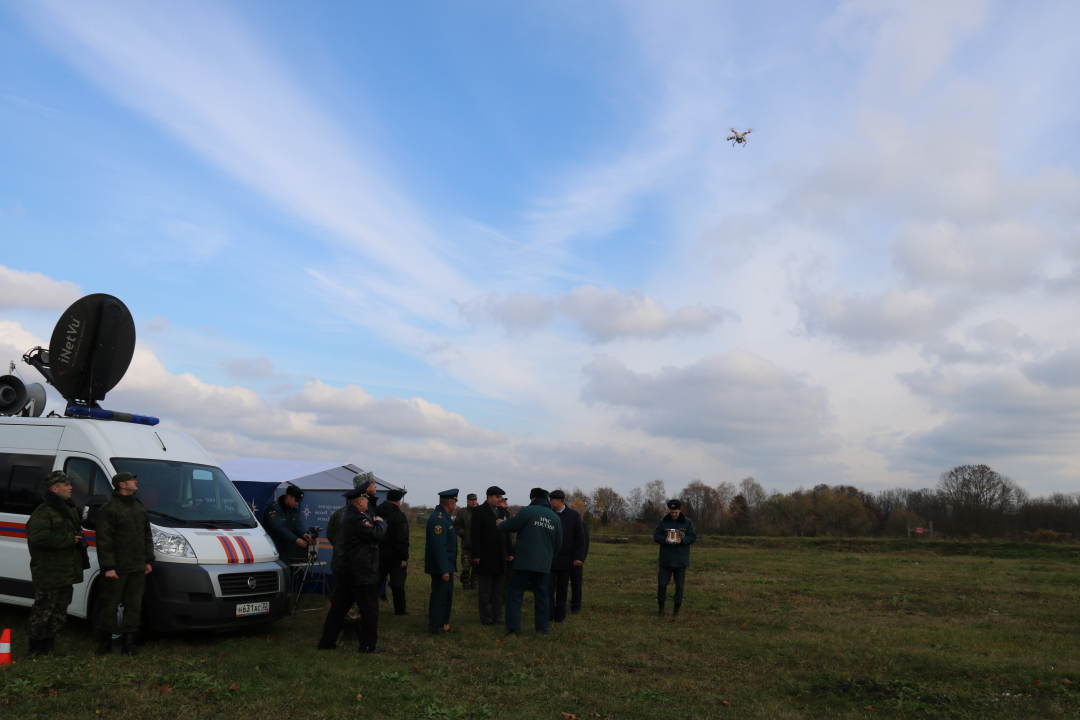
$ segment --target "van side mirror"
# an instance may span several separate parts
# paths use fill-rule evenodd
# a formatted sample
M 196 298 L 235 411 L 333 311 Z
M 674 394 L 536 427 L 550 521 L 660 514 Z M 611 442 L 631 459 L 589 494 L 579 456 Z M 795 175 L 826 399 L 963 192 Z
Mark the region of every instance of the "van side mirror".
M 109 499 L 104 495 L 94 495 L 87 498 L 86 504 L 83 509 L 82 518 L 82 525 L 84 529 L 96 530 L 96 521 L 99 510 Z

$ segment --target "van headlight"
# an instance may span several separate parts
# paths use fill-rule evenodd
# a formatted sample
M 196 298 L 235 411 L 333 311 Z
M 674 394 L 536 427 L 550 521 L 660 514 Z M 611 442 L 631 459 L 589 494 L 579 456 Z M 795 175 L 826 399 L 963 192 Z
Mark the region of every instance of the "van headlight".
M 185 538 L 179 535 L 165 532 L 152 526 L 152 539 L 155 551 L 167 556 L 195 558 L 196 556 L 192 548 Z

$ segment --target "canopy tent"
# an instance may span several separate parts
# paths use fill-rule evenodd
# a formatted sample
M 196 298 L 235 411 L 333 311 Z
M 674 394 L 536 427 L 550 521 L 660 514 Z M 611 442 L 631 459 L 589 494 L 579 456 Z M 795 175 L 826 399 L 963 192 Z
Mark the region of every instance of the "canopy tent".
M 289 484 L 295 485 L 304 491 L 305 495 L 299 507 L 301 518 L 306 528 L 317 527 L 325 528 L 332 513 L 345 504 L 342 494 L 353 489 L 353 477 L 364 470 L 354 465 L 320 461 L 305 461 L 253 458 L 238 458 L 219 463 L 221 467 L 261 522 L 265 506 L 284 494 Z M 328 573 L 332 548 L 324 534 L 320 534 L 319 553 Z M 388 491 L 403 489 L 375 476 L 378 497 L 380 502 L 384 500 Z

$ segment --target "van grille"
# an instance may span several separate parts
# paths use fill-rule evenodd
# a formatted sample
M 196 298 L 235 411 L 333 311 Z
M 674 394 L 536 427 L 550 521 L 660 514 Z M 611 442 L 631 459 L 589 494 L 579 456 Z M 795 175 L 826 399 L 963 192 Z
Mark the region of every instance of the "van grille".
M 265 572 L 243 573 L 234 573 L 222 574 L 218 576 L 219 585 L 223 596 L 234 596 L 271 593 L 276 593 L 279 589 L 279 573 L 272 571 Z M 254 588 L 250 587 L 248 582 L 249 578 L 254 578 L 256 584 Z

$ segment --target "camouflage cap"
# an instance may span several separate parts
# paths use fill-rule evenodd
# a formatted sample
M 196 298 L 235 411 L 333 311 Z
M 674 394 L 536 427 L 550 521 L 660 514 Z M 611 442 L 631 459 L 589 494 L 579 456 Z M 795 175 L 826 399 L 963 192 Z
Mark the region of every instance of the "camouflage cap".
M 470 501 L 474 501 L 478 499 L 477 494 L 475 493 L 469 493 L 467 496 L 467 500 Z
M 56 470 L 45 476 L 44 480 L 44 484 L 46 488 L 52 487 L 54 485 L 65 482 L 70 482 L 64 471 Z
M 119 482 L 124 482 L 136 479 L 137 475 L 127 472 L 120 472 L 113 476 L 112 483 L 114 489 L 118 489 Z

